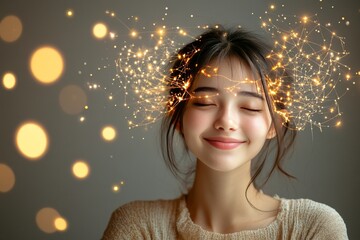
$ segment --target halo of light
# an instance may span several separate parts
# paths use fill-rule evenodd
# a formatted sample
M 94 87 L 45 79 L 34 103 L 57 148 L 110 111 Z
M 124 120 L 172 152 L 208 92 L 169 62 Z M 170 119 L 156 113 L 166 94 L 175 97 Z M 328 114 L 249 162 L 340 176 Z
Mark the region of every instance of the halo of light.
M 120 181 L 120 183 L 114 184 L 112 187 L 112 191 L 115 193 L 119 192 L 120 191 L 121 191 L 123 184 L 124 186 L 124 181 Z
M 87 177 L 88 177 L 90 170 L 89 166 L 85 161 L 79 160 L 74 163 L 72 167 L 72 171 L 75 177 L 79 179 L 83 179 Z
M 119 185 L 113 185 L 112 190 L 113 188 L 113 192 L 118 192 L 120 189 Z
M 13 73 L 9 72 L 5 73 L 2 80 L 4 88 L 9 90 L 13 89 L 16 85 L 16 77 Z
M 13 171 L 10 167 L 5 164 L 0 164 L 0 192 L 7 192 L 11 190 L 14 187 L 15 183 L 15 175 Z
M 115 139 L 117 135 L 116 129 L 112 126 L 106 126 L 104 127 L 103 127 L 101 132 L 102 138 L 106 141 L 111 141 L 115 140 Z
M 38 123 L 34 122 L 26 122 L 21 125 L 16 132 L 15 138 L 16 140 L 16 144 L 17 148 L 22 155 L 27 158 L 31 160 L 37 160 L 43 156 L 46 152 L 48 148 L 48 135 L 46 131 L 43 126 Z
M 18 17 L 13 15 L 8 15 L 10 16 L 7 16 L 1 21 L 0 26 L 0 38 L 1 38 L 6 42 L 13 42 L 15 41 L 21 36 L 22 32 L 22 25 L 21 21 Z
M 73 17 L 74 13 L 75 12 L 71 9 L 69 9 L 66 11 L 66 15 L 69 17 Z
M 96 38 L 100 39 L 104 38 L 107 34 L 108 30 L 106 25 L 103 23 L 98 23 L 94 25 L 93 30 L 93 34 Z
M 82 112 L 87 103 L 87 97 L 85 93 L 79 86 L 73 85 L 68 85 L 61 90 L 59 97 L 59 102 L 62 109 L 65 113 L 70 114 L 78 114 Z
M 64 62 L 63 57 L 59 50 L 53 47 L 47 46 L 37 48 L 31 56 L 30 63 L 30 68 L 31 72 L 37 81 L 43 84 L 49 84 L 53 83 L 59 79 L 63 72 L 64 68 Z
M 54 225 L 56 230 L 61 231 L 66 231 L 68 227 L 68 223 L 67 223 L 66 219 L 65 219 L 62 217 L 57 217 L 54 221 Z
M 57 231 L 55 224 L 54 224 L 56 219 L 61 217 L 57 210 L 56 209 L 47 207 L 45 208 L 40 209 L 36 215 L 36 223 L 37 225 L 40 229 L 41 230 L 46 233 L 53 233 Z

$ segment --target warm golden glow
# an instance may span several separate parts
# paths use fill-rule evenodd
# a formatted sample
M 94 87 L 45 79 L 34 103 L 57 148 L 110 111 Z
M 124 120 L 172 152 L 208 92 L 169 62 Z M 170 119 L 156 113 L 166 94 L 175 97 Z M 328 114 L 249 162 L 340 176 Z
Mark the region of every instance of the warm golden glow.
M 61 231 L 66 231 L 68 226 L 67 221 L 62 217 L 57 217 L 54 221 L 54 225 L 56 229 L 56 230 Z
M 113 191 L 116 192 L 117 192 L 121 189 L 120 188 L 118 185 L 114 185 L 113 187 Z
M 157 32 L 159 36 L 163 36 L 165 33 L 165 29 L 161 28 L 162 29 L 158 29 Z
M 102 136 L 105 141 L 112 141 L 116 138 L 117 132 L 116 134 L 116 129 L 114 127 L 110 126 L 106 126 L 102 129 L 101 134 Z
M 25 157 L 31 160 L 37 160 L 43 156 L 47 152 L 49 142 L 47 133 L 43 126 L 35 122 L 26 122 L 21 125 L 18 129 L 15 136 L 16 140 L 16 145 L 20 153 Z
M 11 16 L 6 16 L 0 23 L 0 38 L 6 42 L 13 42 L 15 41 L 21 36 L 22 32 L 22 24 L 20 19 L 16 16 L 10 15 Z
M 137 37 L 138 33 L 134 30 L 133 31 L 132 30 L 130 34 L 131 36 L 132 37 Z
M 60 78 L 63 72 L 64 68 L 64 61 L 62 56 L 60 52 L 56 48 L 48 46 L 44 46 L 35 50 L 31 57 L 30 64 L 30 68 L 31 72 L 37 81 L 44 84 L 49 84 L 53 83 Z
M 6 89 L 10 90 L 14 88 L 16 85 L 16 78 L 14 74 L 10 72 L 6 73 L 5 73 L 3 77 L 3 85 Z
M 53 233 L 57 230 L 54 223 L 56 219 L 61 217 L 57 210 L 56 209 L 47 207 L 45 208 L 40 209 L 36 216 L 36 221 L 37 225 L 40 229 L 41 230 L 46 233 Z
M 15 175 L 12 169 L 8 166 L 4 164 L 0 164 L 0 192 L 7 192 L 9 191 L 14 187 L 15 183 Z
M 113 192 L 115 192 L 115 193 L 120 191 L 123 185 L 124 185 L 124 181 L 120 181 L 120 183 L 116 184 L 115 183 L 112 187 Z
M 73 10 L 69 9 L 68 11 L 67 9 L 66 15 L 69 17 L 73 17 L 74 13 Z
M 76 162 L 75 162 L 72 167 L 72 171 L 75 177 L 81 179 L 87 178 L 89 174 L 90 170 L 88 164 L 84 161 L 80 160 Z
M 303 18 L 304 23 L 307 23 L 308 22 L 308 18 L 309 17 L 305 16 Z
M 69 85 L 65 87 L 60 91 L 59 100 L 60 105 L 63 111 L 68 114 L 77 114 L 81 113 L 84 109 L 88 109 L 86 107 L 87 101 L 87 97 L 85 93 L 79 86 L 73 85 Z
M 108 30 L 106 25 L 103 23 L 98 23 L 94 25 L 93 30 L 93 34 L 96 38 L 100 39 L 104 38 L 107 34 Z
M 341 121 L 337 121 L 335 125 L 336 127 L 340 127 L 342 124 L 342 122 Z

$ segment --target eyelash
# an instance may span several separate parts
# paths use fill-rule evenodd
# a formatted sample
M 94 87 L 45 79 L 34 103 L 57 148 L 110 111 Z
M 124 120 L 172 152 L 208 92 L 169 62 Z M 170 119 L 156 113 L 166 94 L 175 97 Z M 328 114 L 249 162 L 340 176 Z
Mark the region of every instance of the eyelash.
M 202 107 L 214 105 L 215 104 L 205 103 L 196 103 L 196 102 L 192 104 L 195 106 L 197 106 Z
M 254 112 L 261 112 L 261 109 L 257 109 L 245 108 L 241 108 L 247 111 Z

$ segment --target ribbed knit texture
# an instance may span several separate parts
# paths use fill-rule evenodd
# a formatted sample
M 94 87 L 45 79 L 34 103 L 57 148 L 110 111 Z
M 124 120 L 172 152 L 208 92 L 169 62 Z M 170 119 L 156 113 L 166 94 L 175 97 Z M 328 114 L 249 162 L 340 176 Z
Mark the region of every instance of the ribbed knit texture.
M 227 234 L 214 233 L 203 229 L 192 221 L 186 205 L 184 196 L 177 199 L 171 200 L 145 201 L 137 201 L 126 204 L 114 211 L 107 228 L 104 233 L 103 240 L 131 239 L 197 239 L 211 239 L 215 240 L 226 239 L 245 239 L 249 240 L 270 239 L 296 239 L 337 240 L 348 239 L 345 223 L 339 214 L 332 208 L 324 204 L 319 203 L 306 199 L 299 199 L 295 200 L 281 199 L 279 212 L 275 220 L 266 227 L 255 230 L 248 230 Z

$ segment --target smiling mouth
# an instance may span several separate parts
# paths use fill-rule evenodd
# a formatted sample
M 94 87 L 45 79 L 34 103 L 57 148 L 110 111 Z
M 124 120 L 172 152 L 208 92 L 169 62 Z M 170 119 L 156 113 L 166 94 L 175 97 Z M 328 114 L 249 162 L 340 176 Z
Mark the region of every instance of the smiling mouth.
M 235 139 L 229 138 L 204 138 L 209 144 L 218 149 L 225 150 L 230 150 L 236 148 L 242 144 L 246 142 Z

